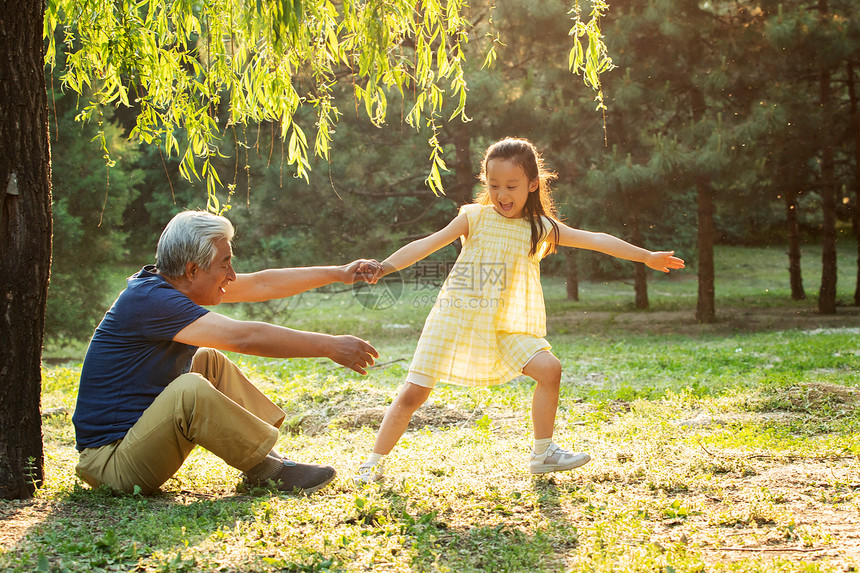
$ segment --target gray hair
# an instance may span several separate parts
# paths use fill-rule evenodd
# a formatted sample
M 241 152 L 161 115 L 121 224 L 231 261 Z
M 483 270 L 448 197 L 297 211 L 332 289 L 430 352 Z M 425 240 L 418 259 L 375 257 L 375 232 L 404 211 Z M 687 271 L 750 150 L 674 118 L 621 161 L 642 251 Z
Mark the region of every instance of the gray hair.
M 217 255 L 216 242 L 221 239 L 232 240 L 235 231 L 230 221 L 224 217 L 201 211 L 183 211 L 174 216 L 163 231 L 157 244 L 156 266 L 163 275 L 172 278 L 181 277 L 185 272 L 188 261 L 194 263 L 203 270 L 208 270 Z

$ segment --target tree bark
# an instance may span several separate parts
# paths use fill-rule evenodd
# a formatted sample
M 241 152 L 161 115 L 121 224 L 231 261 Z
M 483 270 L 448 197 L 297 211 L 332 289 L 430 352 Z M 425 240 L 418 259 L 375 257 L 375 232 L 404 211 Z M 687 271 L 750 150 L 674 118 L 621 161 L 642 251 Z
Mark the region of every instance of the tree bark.
M 836 314 L 837 265 L 836 250 L 836 193 L 834 151 L 830 134 L 831 129 L 830 122 L 826 119 L 832 103 L 831 73 L 829 69 L 822 69 L 819 75 L 819 103 L 821 112 L 819 122 L 821 148 L 821 178 L 822 224 L 821 234 L 822 248 L 822 273 L 818 304 L 818 311 L 823 314 Z M 823 20 L 828 12 L 828 0 L 819 0 L 817 7 Z
M 716 319 L 715 314 L 715 276 L 714 253 L 715 236 L 713 191 L 708 181 L 701 178 L 697 181 L 697 207 L 698 223 L 697 227 L 698 249 L 698 290 L 696 318 L 699 323 L 714 323 Z
M 634 263 L 634 280 L 635 302 L 635 308 L 641 310 L 648 310 L 650 306 L 649 302 L 647 286 L 647 273 L 646 266 L 642 263 Z
M 713 189 L 708 179 L 697 174 L 695 178 L 697 190 L 697 232 L 698 254 L 698 286 L 696 318 L 699 323 L 713 324 L 716 320 L 715 309 L 715 280 L 714 249 L 716 234 L 714 219 L 714 206 Z M 693 120 L 698 122 L 703 119 L 706 108 L 705 96 L 699 88 L 691 90 Z
M 51 195 L 47 100 L 44 71 L 44 49 L 42 36 L 44 5 L 41 0 L 0 0 L 0 430 L 0 499 L 30 498 L 43 478 L 43 458 L 40 411 L 41 359 L 51 251 Z
M 830 128 L 822 126 L 821 186 L 822 220 L 821 236 L 822 246 L 822 273 L 818 304 L 818 311 L 823 314 L 836 314 L 837 263 L 836 250 L 836 198 L 834 152 L 831 140 L 828 134 Z M 820 76 L 820 105 L 824 115 L 830 106 L 832 97 L 829 71 L 823 70 Z
M 787 229 L 790 282 L 791 294 L 792 300 L 804 300 L 806 296 L 803 285 L 801 269 L 801 252 L 800 248 L 801 244 L 797 211 L 797 202 L 798 194 L 792 190 L 784 193 L 783 198 L 786 210 L 786 221 Z
M 646 266 L 642 263 L 634 263 L 634 278 L 635 308 L 641 310 L 647 310 L 649 307 Z M 634 209 L 634 212 L 631 217 L 631 240 L 633 244 L 640 245 L 645 244 L 642 236 L 640 220 L 638 214 L 638 209 Z
M 857 275 L 855 284 L 854 301 L 854 306 L 860 306 L 860 117 L 858 113 L 858 100 L 855 81 L 854 66 L 853 62 L 848 62 L 847 67 L 847 74 L 850 109 L 850 120 L 854 137 L 854 200 L 852 212 L 852 225 L 857 247 Z

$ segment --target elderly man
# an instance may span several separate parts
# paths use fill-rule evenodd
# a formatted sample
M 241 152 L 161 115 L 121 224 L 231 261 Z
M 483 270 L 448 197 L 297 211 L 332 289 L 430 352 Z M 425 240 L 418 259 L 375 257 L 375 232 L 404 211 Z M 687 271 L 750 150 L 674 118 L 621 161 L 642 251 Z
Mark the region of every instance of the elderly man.
M 352 336 L 338 336 L 294 330 L 265 323 L 234 320 L 202 307 L 227 302 L 251 302 L 286 297 L 335 282 L 350 284 L 361 277 L 368 263 L 360 260 L 343 266 L 273 269 L 247 274 L 235 274 L 232 265 L 233 226 L 226 218 L 199 211 L 186 211 L 175 216 L 167 225 L 158 242 L 156 263 L 136 273 L 97 327 L 84 360 L 76 409 L 73 417 L 80 459 L 75 472 L 93 488 L 103 483 L 118 491 L 152 493 L 176 472 L 196 444 L 202 446 L 244 473 L 249 485 L 270 485 L 284 491 L 314 492 L 334 479 L 334 467 L 290 461 L 274 449 L 285 414 L 256 388 L 219 349 L 269 357 L 326 357 L 363 375 L 379 354 L 369 343 Z

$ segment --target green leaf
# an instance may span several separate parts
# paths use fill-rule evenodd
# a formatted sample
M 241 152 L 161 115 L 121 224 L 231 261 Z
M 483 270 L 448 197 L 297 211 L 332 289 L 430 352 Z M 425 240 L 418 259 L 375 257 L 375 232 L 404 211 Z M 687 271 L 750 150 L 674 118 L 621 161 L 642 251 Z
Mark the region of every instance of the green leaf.
M 481 67 L 481 69 L 489 69 L 496 62 L 497 56 L 495 49 L 495 45 L 493 44 L 488 51 Z

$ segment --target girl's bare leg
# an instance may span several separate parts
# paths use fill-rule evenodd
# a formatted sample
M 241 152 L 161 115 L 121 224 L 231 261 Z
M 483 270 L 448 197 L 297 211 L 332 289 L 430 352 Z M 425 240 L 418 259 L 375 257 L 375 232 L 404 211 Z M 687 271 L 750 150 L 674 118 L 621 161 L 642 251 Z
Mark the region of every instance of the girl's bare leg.
M 537 383 L 533 397 L 532 414 L 535 442 L 529 467 L 531 474 L 543 474 L 568 470 L 580 467 L 591 459 L 587 453 L 568 451 L 551 442 L 559 399 L 561 376 L 561 364 L 555 356 L 547 351 L 538 354 L 523 368 L 523 373 L 535 379 Z
M 544 439 L 553 437 L 554 423 L 558 406 L 561 377 L 561 365 L 558 359 L 549 351 L 543 351 L 534 356 L 523 369 L 524 374 L 534 379 L 537 383 L 534 391 L 532 405 L 532 417 L 535 439 Z
M 404 433 L 414 412 L 426 401 L 433 389 L 406 382 L 386 412 L 376 437 L 372 453 L 388 455 Z

